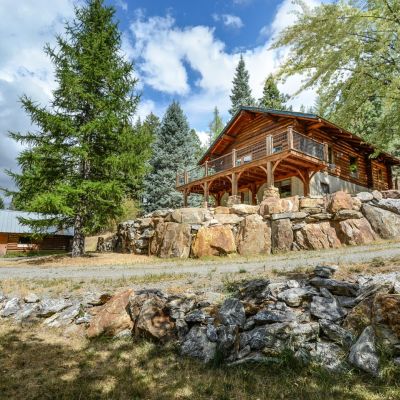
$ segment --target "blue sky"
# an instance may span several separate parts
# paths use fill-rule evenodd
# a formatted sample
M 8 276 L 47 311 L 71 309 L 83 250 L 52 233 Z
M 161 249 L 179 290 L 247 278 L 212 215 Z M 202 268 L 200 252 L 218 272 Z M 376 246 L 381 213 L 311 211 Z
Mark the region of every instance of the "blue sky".
M 187 116 L 191 127 L 196 129 L 201 139 L 204 140 L 214 106 L 218 106 L 225 121 L 229 118 L 229 95 L 233 76 L 239 57 L 243 55 L 250 73 L 250 85 L 256 98 L 260 97 L 264 79 L 270 72 L 275 72 L 287 53 L 287 49 L 271 50 L 270 46 L 274 37 L 286 26 L 290 25 L 295 19 L 293 12 L 297 7 L 289 0 L 204 0 L 200 1 L 184 0 L 106 0 L 106 4 L 114 5 L 123 36 L 123 51 L 127 57 L 135 62 L 142 98 L 137 114 L 143 118 L 152 111 L 161 117 L 171 100 L 179 100 Z M 73 17 L 73 5 L 82 0 L 0 0 L 0 7 L 0 107 L 0 186 L 12 186 L 11 180 L 3 173 L 4 168 L 16 169 L 16 157 L 21 148 L 6 137 L 9 130 L 25 131 L 31 128 L 30 121 L 21 109 L 18 99 L 24 93 L 43 104 L 48 104 L 54 86 L 53 67 L 43 52 L 45 42 L 54 43 L 54 34 L 63 32 L 63 22 Z M 311 90 L 291 99 L 294 109 L 312 105 L 316 96 Z M 288 94 L 296 93 L 301 83 L 301 77 L 293 77 L 279 87 Z M 310 5 L 317 4 L 318 0 L 305 0 Z

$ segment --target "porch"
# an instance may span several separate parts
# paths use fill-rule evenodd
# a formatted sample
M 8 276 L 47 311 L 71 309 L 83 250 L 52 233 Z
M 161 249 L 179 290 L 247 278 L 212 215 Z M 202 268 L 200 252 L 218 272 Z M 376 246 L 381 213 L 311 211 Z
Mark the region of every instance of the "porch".
M 304 195 L 308 195 L 310 188 L 310 180 L 315 173 L 324 169 L 328 166 L 328 145 L 295 131 L 291 125 L 281 131 L 241 148 L 233 149 L 228 153 L 210 160 L 190 170 L 178 173 L 176 177 L 176 188 L 183 193 L 185 206 L 187 202 L 187 198 L 190 193 L 204 194 L 204 201 L 208 203 L 210 195 L 214 196 L 217 205 L 219 205 L 223 194 L 228 193 L 231 197 L 247 191 L 251 194 L 251 204 L 257 204 L 256 194 L 261 185 L 274 186 L 275 182 L 297 176 L 303 184 L 304 190 Z

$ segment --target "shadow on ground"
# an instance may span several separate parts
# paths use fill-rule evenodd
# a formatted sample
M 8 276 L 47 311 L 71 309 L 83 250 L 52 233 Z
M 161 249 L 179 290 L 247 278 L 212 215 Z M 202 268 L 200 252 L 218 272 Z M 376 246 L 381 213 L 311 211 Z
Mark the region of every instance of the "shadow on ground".
M 250 365 L 246 367 L 229 368 L 225 366 L 212 365 L 205 366 L 192 360 L 180 358 L 173 347 L 163 347 L 144 341 L 134 343 L 129 340 L 98 340 L 90 342 L 76 336 L 69 339 L 61 336 L 59 331 L 45 331 L 43 327 L 0 327 L 0 399 L 207 399 L 229 400 L 264 399 L 341 399 L 345 400 L 396 399 L 400 398 L 400 389 L 399 382 L 383 381 L 375 381 L 365 375 L 353 372 L 345 375 L 333 376 L 318 370 L 300 367 L 288 360 L 283 360 L 282 365 Z

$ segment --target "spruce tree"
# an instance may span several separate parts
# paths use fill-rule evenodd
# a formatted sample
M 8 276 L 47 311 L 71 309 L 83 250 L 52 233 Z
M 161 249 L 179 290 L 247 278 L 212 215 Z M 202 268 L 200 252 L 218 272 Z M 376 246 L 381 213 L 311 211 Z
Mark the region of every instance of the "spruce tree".
M 229 111 L 232 116 L 234 116 L 241 106 L 253 106 L 255 102 L 254 101 L 249 84 L 249 74 L 246 68 L 244 60 L 242 54 L 236 69 L 233 81 L 233 86 L 230 97 L 231 101 L 231 107 Z
M 219 109 L 215 106 L 213 113 L 213 118 L 211 122 L 209 124 L 209 132 L 208 145 L 210 146 L 215 139 L 216 139 L 223 129 L 224 127 L 223 121 L 219 113 Z
M 84 253 L 84 236 L 97 231 L 122 214 L 122 201 L 128 195 L 132 196 L 140 185 L 146 169 L 146 161 L 150 155 L 151 136 L 145 131 L 131 124 L 139 99 L 134 92 L 137 81 L 133 76 L 133 65 L 121 55 L 121 35 L 114 20 L 114 8 L 105 6 L 102 0 L 88 0 L 82 7 L 76 9 L 75 20 L 65 25 L 65 36 L 57 36 L 57 48 L 46 46 L 45 51 L 54 64 L 57 87 L 53 93 L 53 99 L 48 107 L 41 106 L 26 96 L 22 96 L 22 105 L 38 129 L 27 133 L 12 133 L 11 138 L 28 145 L 19 155 L 18 160 L 21 170 L 20 174 L 9 172 L 15 181 L 19 190 L 13 194 L 16 205 L 23 204 L 26 210 L 46 213 L 49 217 L 44 220 L 22 220 L 41 233 L 49 227 L 75 227 L 71 254 L 78 257 Z
M 5 207 L 3 198 L 0 197 L 0 209 L 4 209 Z
M 266 108 L 280 110 L 286 110 L 286 105 L 284 104 L 288 101 L 288 96 L 281 93 L 278 88 L 275 80 L 272 74 L 270 74 L 265 81 L 263 91 L 263 96 L 259 100 L 259 106 Z
M 174 101 L 167 109 L 163 118 L 155 141 L 153 147 L 153 155 L 150 161 L 152 172 L 146 177 L 144 197 L 144 206 L 147 211 L 166 208 L 174 208 L 182 206 L 182 194 L 175 189 L 176 181 L 176 173 L 195 166 L 196 162 L 196 154 L 199 144 L 197 134 L 189 129 L 187 120 L 178 102 Z

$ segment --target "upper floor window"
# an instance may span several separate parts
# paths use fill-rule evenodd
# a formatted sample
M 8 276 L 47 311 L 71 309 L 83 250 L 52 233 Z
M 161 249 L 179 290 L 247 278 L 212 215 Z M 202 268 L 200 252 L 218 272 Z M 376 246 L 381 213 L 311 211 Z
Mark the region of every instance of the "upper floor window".
M 349 159 L 349 166 L 350 176 L 354 178 L 358 178 L 358 159 L 359 158 L 350 156 Z
M 328 163 L 330 164 L 334 164 L 335 162 L 334 156 L 333 147 L 329 145 L 328 148 Z

